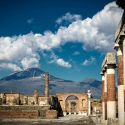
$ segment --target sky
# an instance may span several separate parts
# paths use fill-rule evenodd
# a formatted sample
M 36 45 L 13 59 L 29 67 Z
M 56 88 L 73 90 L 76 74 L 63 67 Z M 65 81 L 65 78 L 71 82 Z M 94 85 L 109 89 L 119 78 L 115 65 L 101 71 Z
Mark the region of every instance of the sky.
M 113 46 L 115 39 L 115 32 L 118 24 L 122 16 L 123 10 L 117 6 L 113 0 L 49 0 L 10 0 L 12 1 L 4 0 L 0 0 L 0 78 L 8 75 L 11 73 L 20 71 L 24 70 L 28 68 L 37 67 L 43 70 L 48 72 L 53 75 L 60 78 L 76 81 L 82 81 L 87 78 L 92 78 L 100 80 L 101 78 L 100 74 L 101 66 L 104 57 L 107 52 L 113 51 Z

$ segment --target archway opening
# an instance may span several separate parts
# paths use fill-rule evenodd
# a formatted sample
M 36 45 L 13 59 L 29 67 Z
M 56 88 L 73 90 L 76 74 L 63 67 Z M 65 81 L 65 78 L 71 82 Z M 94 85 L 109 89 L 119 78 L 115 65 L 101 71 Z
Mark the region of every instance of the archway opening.
M 74 96 L 75 95 L 71 95 L 67 97 L 66 102 L 66 110 L 68 114 L 75 114 L 79 112 L 77 110 L 78 106 L 78 97 Z

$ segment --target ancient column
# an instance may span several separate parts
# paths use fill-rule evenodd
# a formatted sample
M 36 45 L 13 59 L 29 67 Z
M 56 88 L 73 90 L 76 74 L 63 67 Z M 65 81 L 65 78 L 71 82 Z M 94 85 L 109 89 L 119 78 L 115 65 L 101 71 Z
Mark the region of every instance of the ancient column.
M 34 93 L 34 97 L 35 105 L 38 105 L 38 97 L 39 95 L 38 90 L 35 90 Z
M 91 91 L 89 89 L 87 95 L 88 93 L 88 116 L 92 115 L 91 114 Z
M 104 71 L 105 69 L 104 74 L 104 100 L 105 104 L 104 102 L 105 106 L 105 120 L 107 120 L 107 66 L 106 64 Z
M 102 78 L 102 120 L 105 120 L 105 109 L 106 111 L 105 106 L 105 99 L 103 98 L 105 98 L 104 85 L 105 79 L 104 74 L 105 73 L 101 72 Z
M 123 41 L 123 76 L 124 88 L 124 121 L 125 119 L 125 38 Z
M 115 80 L 115 69 L 116 65 L 114 64 L 109 64 L 111 63 L 107 64 L 107 118 L 116 118 L 116 95 Z M 112 55 L 109 55 L 109 59 L 110 57 Z
M 46 98 L 46 104 L 48 104 L 49 92 L 49 75 L 47 71 L 45 74 L 45 86 L 44 95 Z
M 49 97 L 49 75 L 47 71 L 45 74 L 45 88 L 44 93 L 45 97 Z
M 124 125 L 124 90 L 123 75 L 123 57 L 122 50 L 122 46 L 117 45 L 119 44 L 116 45 L 115 43 L 115 48 L 117 52 L 118 67 L 118 113 L 119 125 Z

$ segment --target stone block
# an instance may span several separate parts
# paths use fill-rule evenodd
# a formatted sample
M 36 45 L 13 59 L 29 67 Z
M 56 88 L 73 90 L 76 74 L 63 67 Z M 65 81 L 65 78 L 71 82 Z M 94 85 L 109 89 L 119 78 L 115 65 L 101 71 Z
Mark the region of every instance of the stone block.
M 46 118 L 49 119 L 56 119 L 57 117 L 57 111 L 55 110 L 47 110 L 46 113 Z

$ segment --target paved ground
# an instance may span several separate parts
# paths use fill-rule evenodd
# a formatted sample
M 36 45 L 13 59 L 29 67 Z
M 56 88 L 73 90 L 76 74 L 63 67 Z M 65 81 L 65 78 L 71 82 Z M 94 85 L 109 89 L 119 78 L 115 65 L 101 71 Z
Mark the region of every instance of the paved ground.
M 53 120 L 49 119 L 46 120 L 44 119 L 45 120 L 41 119 L 37 120 L 23 119 L 15 119 L 11 120 L 13 119 L 8 119 L 0 120 L 0 125 L 97 125 L 95 124 L 94 124 L 92 120 L 89 118 L 84 116 L 74 115 L 69 115 L 71 116 L 62 117 L 58 119 Z

